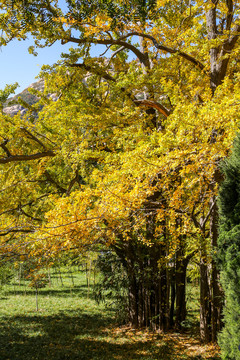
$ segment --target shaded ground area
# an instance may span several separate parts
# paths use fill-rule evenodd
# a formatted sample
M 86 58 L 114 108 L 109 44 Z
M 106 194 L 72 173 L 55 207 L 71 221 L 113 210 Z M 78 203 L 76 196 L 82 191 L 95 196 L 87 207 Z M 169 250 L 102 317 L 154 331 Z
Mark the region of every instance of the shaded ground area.
M 63 360 L 67 359 L 74 360 L 109 360 L 113 359 L 126 360 L 137 360 L 142 359 L 146 360 L 205 359 L 218 359 L 217 350 L 212 346 L 201 346 L 195 335 L 174 333 L 165 335 L 144 330 L 140 331 L 134 330 L 127 327 L 117 327 L 112 311 L 106 310 L 104 306 L 98 306 L 89 293 L 89 289 L 83 283 L 73 288 L 68 286 L 41 290 L 39 295 L 40 311 L 36 312 L 34 290 L 24 287 L 7 287 L 0 301 L 0 360 Z
M 78 317 L 74 314 L 54 316 L 19 316 L 11 318 L 2 318 L 1 323 L 0 348 L 0 356 L 1 360 L 9 359 L 14 360 L 32 359 L 43 360 L 87 359 L 132 359 L 136 360 L 141 359 L 170 359 L 203 359 L 207 349 L 200 349 L 198 342 L 183 336 L 174 334 L 166 336 L 144 332 L 112 328 L 112 330 L 105 327 L 107 321 L 102 319 L 101 316 L 83 314 L 80 309 Z M 210 347 L 208 351 L 214 351 Z M 206 358 L 215 359 L 212 356 Z

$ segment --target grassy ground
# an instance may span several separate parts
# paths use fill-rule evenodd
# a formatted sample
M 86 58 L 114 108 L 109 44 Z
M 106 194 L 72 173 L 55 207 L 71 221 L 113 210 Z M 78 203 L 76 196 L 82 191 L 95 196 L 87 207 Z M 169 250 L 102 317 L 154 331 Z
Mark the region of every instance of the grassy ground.
M 201 346 L 197 337 L 190 332 L 183 334 L 172 333 L 167 335 L 145 331 L 139 331 L 124 327 L 118 327 L 114 318 L 114 314 L 111 310 L 107 310 L 103 305 L 98 306 L 92 297 L 83 274 L 74 273 L 74 287 L 70 275 L 65 273 L 63 277 L 63 287 L 59 279 L 55 276 L 52 286 L 39 290 L 39 310 L 36 312 L 36 304 L 35 291 L 27 287 L 25 283 L 5 286 L 0 293 L 0 360 L 63 360 L 67 359 L 74 360 L 109 360 L 113 359 L 126 360 L 137 360 L 141 359 L 148 360 L 173 360 L 178 359 L 182 360 L 199 359 L 218 359 L 217 350 L 213 345 Z

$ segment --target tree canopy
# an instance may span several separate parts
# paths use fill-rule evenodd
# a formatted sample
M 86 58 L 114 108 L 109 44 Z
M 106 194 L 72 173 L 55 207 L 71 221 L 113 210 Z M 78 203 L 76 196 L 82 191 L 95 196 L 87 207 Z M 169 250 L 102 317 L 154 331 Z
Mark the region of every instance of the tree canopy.
M 131 309 L 131 321 L 139 326 L 158 316 L 160 329 L 171 325 L 168 284 L 172 267 L 185 277 L 187 264 L 193 257 L 199 266 L 201 277 L 201 335 L 204 340 L 216 339 L 216 332 L 220 326 L 220 290 L 218 284 L 218 275 L 212 254 L 217 247 L 217 213 L 216 196 L 222 176 L 219 170 L 219 163 L 228 153 L 238 127 L 240 94 L 239 87 L 239 2 L 226 0 L 172 1 L 165 0 L 151 1 L 66 1 L 64 5 L 57 1 L 6 1 L 0 3 L 1 44 L 5 45 L 14 38 L 22 40 L 31 33 L 36 44 L 28 50 L 34 54 L 38 47 L 49 46 L 57 41 L 74 45 L 55 66 L 45 66 L 40 76 L 45 79 L 45 89 L 37 105 L 28 106 L 29 110 L 25 117 L 1 115 L 1 169 L 1 247 L 3 255 L 38 256 L 39 260 L 50 262 L 64 251 L 81 251 L 100 244 L 112 248 L 119 256 L 134 284 L 138 281 L 138 291 L 135 287 L 135 302 Z M 155 294 L 155 299 L 149 295 L 150 311 L 145 313 L 139 299 L 146 289 L 146 294 Z M 176 303 L 177 312 L 175 323 L 180 326 L 181 320 L 181 296 L 177 294 Z M 101 44 L 105 50 L 97 56 L 92 56 L 92 49 Z M 143 270 L 147 263 L 154 281 L 150 284 L 148 275 Z

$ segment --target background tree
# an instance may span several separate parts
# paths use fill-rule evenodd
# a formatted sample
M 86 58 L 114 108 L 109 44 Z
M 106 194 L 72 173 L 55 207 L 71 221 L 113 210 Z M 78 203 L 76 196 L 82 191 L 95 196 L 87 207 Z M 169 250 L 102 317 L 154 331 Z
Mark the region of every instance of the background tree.
M 240 184 L 239 180 L 240 172 L 240 139 L 238 135 L 235 141 L 232 153 L 224 162 L 222 167 L 225 177 L 220 189 L 219 197 L 220 219 L 220 234 L 218 242 L 218 257 L 221 270 L 221 280 L 225 295 L 224 320 L 224 327 L 219 337 L 219 342 L 221 347 L 223 359 L 240 359 L 239 345 L 240 331 L 239 319 L 240 315 L 240 309 L 239 305 L 240 299 L 240 285 L 239 281 L 240 271 L 240 231 L 239 194 Z

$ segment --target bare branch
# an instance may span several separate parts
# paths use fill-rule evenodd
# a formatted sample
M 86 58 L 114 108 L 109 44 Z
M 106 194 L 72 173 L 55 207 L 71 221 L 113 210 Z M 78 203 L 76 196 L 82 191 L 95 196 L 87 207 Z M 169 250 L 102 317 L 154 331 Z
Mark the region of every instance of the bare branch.
M 234 31 L 232 31 L 234 35 L 231 36 L 228 42 L 230 49 L 231 50 L 233 49 L 236 43 L 239 38 L 240 32 L 240 25 L 236 25 L 233 30 Z M 229 50 L 228 48 L 227 50 Z
M 55 181 L 47 170 L 44 173 L 48 181 L 56 186 L 56 187 L 62 194 L 67 192 L 67 190 L 65 189 Z
M 71 180 L 68 188 L 66 192 L 67 195 L 69 195 L 71 190 L 73 186 L 76 182 L 80 185 L 81 185 L 81 182 L 79 174 L 77 170 L 76 169 L 75 177 Z
M 11 154 L 7 147 L 6 148 L 6 144 L 7 144 L 9 140 L 7 139 L 5 139 L 1 145 L 0 143 L 0 145 L 7 155 L 9 158 L 11 155 Z
M 19 209 L 19 210 L 21 213 L 32 220 L 42 222 L 42 219 L 38 218 L 35 217 L 31 215 L 26 213 L 22 208 L 21 206 Z
M 226 3 L 228 10 L 227 17 L 226 22 L 227 20 L 226 26 L 226 30 L 230 30 L 232 22 L 233 16 L 233 1 L 231 0 L 227 0 Z
M 212 203 L 212 204 L 208 212 L 208 213 L 203 220 L 203 221 L 202 223 L 204 227 L 209 218 L 212 212 L 212 211 L 216 204 L 216 198 Z
M 68 223 L 63 224 L 59 225 L 51 226 L 44 226 L 43 229 L 44 230 L 47 232 L 45 229 L 55 229 L 68 226 L 75 224 L 79 222 L 82 222 L 96 220 L 102 220 L 102 215 L 98 216 L 92 217 L 87 218 L 87 217 L 85 218 L 77 219 Z M 58 236 L 59 236 L 59 234 L 55 235 Z
M 39 159 L 46 157 L 53 157 L 57 155 L 51 150 L 48 150 L 48 151 L 27 155 L 11 155 L 4 158 L 0 158 L 0 164 L 6 164 L 12 162 L 16 162 L 29 161 Z
M 46 136 L 46 135 L 39 133 L 34 129 L 34 132 L 39 136 L 45 139 L 55 145 L 57 143 L 53 141 Z
M 25 133 L 26 133 L 27 137 L 38 143 L 39 145 L 43 147 L 44 150 L 46 150 L 46 146 L 34 135 L 28 130 L 24 127 L 20 127 L 21 130 Z
M 168 47 L 164 45 L 159 44 L 154 37 L 148 34 L 141 33 L 137 32 L 135 32 L 131 33 L 132 37 L 134 35 L 146 38 L 152 41 L 152 42 L 157 49 L 165 52 L 173 54 L 177 54 L 193 64 L 201 70 L 203 70 L 205 66 L 200 61 L 196 59 L 192 56 L 177 49 L 175 49 Z
M 108 65 L 114 57 L 115 56 L 119 53 L 125 49 L 125 47 L 123 46 L 121 47 L 114 52 L 111 56 L 108 62 Z
M 134 46 L 130 44 L 123 41 L 130 37 L 135 36 L 146 38 L 152 41 L 152 42 L 157 49 L 173 54 L 177 54 L 189 61 L 199 68 L 201 70 L 203 70 L 205 66 L 200 61 L 196 59 L 192 56 L 180 50 L 171 48 L 167 46 L 159 44 L 156 39 L 152 36 L 151 35 L 138 32 L 132 32 L 123 36 L 116 40 L 115 39 L 113 44 L 112 42 L 112 45 L 117 44 L 121 45 L 126 48 L 129 48 L 129 46 L 125 46 L 126 44 L 132 46 L 130 47 Z M 95 42 L 100 44 L 106 44 L 106 41 L 107 41 L 109 45 L 110 40 L 96 40 L 92 40 L 93 44 Z M 135 48 L 140 54 L 136 55 L 142 57 L 145 55 L 139 51 L 139 50 Z M 87 39 L 82 39 L 81 43 L 87 42 Z M 77 41 L 78 43 L 78 39 L 74 39 Z M 73 40 L 68 40 L 71 41 Z
M 101 57 L 105 55 L 108 51 L 110 49 L 111 45 L 109 46 L 107 46 L 107 48 L 103 53 L 99 55 Z
M 110 45 L 110 47 L 114 45 L 119 45 L 123 47 L 132 51 L 137 57 L 140 61 L 142 63 L 146 66 L 150 65 L 149 64 L 145 54 L 143 53 L 133 45 L 129 43 L 121 40 L 133 35 L 128 35 L 130 36 L 125 36 L 115 40 L 116 39 L 95 39 L 85 38 L 79 39 L 72 37 L 72 36 L 66 39 L 67 42 L 71 42 L 79 44 L 84 44 L 89 43 L 93 44 Z
M 116 79 L 106 72 L 105 71 L 104 69 L 100 69 L 92 66 L 87 65 L 84 63 L 76 63 L 72 64 L 67 64 L 68 66 L 73 67 L 83 68 L 88 71 L 97 75 L 101 76 L 103 79 L 111 81 L 116 83 L 117 81 Z
M 140 106 L 144 106 L 157 109 L 160 113 L 161 113 L 166 117 L 168 117 L 170 115 L 170 111 L 167 109 L 161 104 L 155 101 L 149 100 L 134 100 L 134 102 Z
M 0 236 L 5 236 L 11 233 L 32 233 L 36 230 L 32 228 L 7 228 L 9 229 L 4 230 L 6 229 L 0 230 Z
M 133 45 L 125 41 L 128 38 L 134 36 L 139 36 L 151 40 L 155 47 L 159 50 L 169 53 L 173 54 L 177 54 L 182 57 L 196 66 L 201 70 L 203 70 L 205 66 L 201 62 L 190 55 L 177 49 L 175 49 L 159 44 L 155 38 L 151 35 L 138 32 L 131 32 L 124 36 L 123 36 L 116 40 L 112 39 L 87 39 L 89 38 L 78 39 L 70 36 L 67 40 L 70 42 L 81 44 L 88 43 L 108 45 L 112 46 L 113 45 L 119 45 L 132 51 L 139 59 L 143 63 L 148 66 L 147 62 L 146 55 L 139 50 Z

